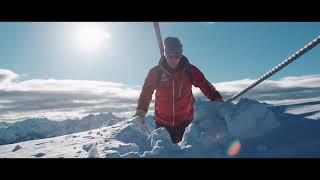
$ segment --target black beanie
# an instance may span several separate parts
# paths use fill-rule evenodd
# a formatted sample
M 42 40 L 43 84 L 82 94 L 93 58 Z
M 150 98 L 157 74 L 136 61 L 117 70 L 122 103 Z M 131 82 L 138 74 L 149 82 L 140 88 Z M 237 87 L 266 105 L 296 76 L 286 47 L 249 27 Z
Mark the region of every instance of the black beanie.
M 167 37 L 164 41 L 165 51 L 165 55 L 182 55 L 182 45 L 179 39 L 175 37 Z

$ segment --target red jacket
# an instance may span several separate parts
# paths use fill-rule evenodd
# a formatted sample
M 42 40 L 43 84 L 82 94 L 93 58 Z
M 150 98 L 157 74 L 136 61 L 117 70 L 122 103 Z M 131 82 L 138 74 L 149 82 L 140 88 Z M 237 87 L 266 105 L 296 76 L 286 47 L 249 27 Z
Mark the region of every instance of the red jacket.
M 192 93 L 192 85 L 199 88 L 211 101 L 223 99 L 219 92 L 215 88 L 204 76 L 202 72 L 198 68 L 191 64 L 185 56 L 182 57 L 176 70 L 172 70 L 167 64 L 165 59 L 161 58 L 159 65 L 152 68 L 149 72 L 145 80 L 142 91 L 139 98 L 137 109 L 141 109 L 147 112 L 155 89 L 156 90 L 155 103 L 155 120 L 160 124 L 171 127 L 179 126 L 185 122 L 192 121 L 194 117 L 194 97 Z M 192 77 L 192 83 L 186 71 L 189 66 Z M 161 74 L 161 78 L 157 83 L 157 78 Z

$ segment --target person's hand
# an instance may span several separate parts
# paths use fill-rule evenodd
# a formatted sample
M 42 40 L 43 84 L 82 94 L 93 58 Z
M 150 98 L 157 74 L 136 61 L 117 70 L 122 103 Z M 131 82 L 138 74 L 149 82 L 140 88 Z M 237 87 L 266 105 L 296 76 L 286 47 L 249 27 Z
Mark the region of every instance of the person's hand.
M 139 119 L 140 119 L 142 124 L 145 125 L 145 118 L 146 112 L 145 111 L 141 109 L 137 109 L 135 115 L 132 116 L 135 117 L 139 117 Z

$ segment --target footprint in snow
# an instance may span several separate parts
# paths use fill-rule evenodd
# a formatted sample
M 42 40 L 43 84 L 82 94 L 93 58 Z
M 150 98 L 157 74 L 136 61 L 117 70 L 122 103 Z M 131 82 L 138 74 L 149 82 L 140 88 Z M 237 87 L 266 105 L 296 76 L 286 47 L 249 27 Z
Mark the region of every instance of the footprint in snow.
M 44 153 L 38 153 L 32 156 L 38 157 L 41 157 L 47 154 Z
M 20 145 L 16 145 L 12 151 L 13 152 L 14 152 L 22 148 Z

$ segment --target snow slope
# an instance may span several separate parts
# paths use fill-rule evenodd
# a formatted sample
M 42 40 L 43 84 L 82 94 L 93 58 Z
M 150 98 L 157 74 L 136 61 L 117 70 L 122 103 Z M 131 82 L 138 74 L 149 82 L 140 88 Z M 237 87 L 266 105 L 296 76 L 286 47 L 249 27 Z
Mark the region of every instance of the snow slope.
M 195 106 L 196 117 L 195 121 L 188 126 L 184 135 L 182 142 L 172 145 L 169 135 L 165 129 L 161 128 L 154 130 L 154 125 L 152 116 L 147 116 L 146 120 L 148 128 L 154 131 L 148 136 L 146 130 L 139 122 L 138 118 L 125 119 L 125 120 L 109 126 L 107 125 L 93 130 L 66 135 L 47 139 L 35 140 L 0 146 L 0 158 L 200 158 L 257 157 L 320 157 L 320 121 L 308 119 L 301 115 L 288 114 L 282 106 L 274 106 L 248 99 L 242 99 L 236 104 L 228 104 L 216 113 L 209 115 L 207 119 L 199 119 L 205 113 L 210 112 L 218 106 L 220 102 L 212 102 L 198 101 Z M 223 136 L 221 141 L 217 141 L 216 133 L 218 129 L 217 122 L 222 119 L 226 120 L 230 132 L 235 138 L 225 142 Z M 236 152 L 240 147 L 240 152 L 234 156 L 230 156 L 232 152 Z M 199 124 L 195 123 L 200 120 Z
M 270 102 L 272 104 L 278 108 L 280 108 L 284 110 L 284 112 L 297 115 L 300 115 L 310 119 L 319 120 L 320 118 L 320 97 L 315 97 L 313 98 L 302 99 L 300 100 L 298 99 L 294 101 L 290 100 L 291 101 L 286 101 L 274 103 Z
M 30 119 L 12 124 L 5 128 L 0 128 L 0 145 L 8 144 L 13 143 L 24 141 L 54 137 L 79 132 L 86 131 L 91 129 L 95 129 L 102 126 L 104 124 L 111 125 L 116 123 L 124 119 L 115 116 L 111 113 L 105 114 L 101 114 L 95 115 L 90 115 L 83 118 L 79 120 L 52 121 L 45 118 L 38 118 Z

